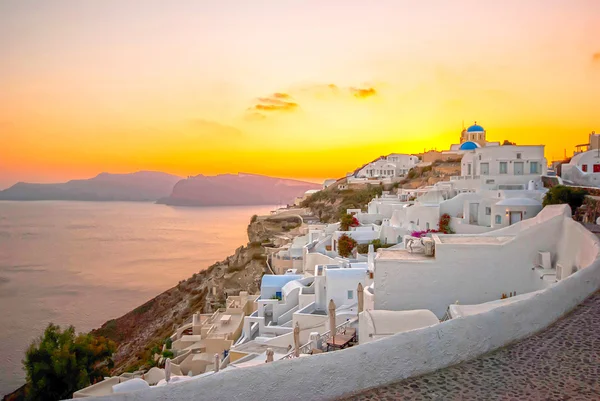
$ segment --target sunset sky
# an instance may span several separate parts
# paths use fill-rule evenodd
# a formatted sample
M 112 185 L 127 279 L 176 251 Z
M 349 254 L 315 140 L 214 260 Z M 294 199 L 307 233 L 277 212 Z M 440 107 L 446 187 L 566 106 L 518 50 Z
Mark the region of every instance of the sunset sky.
M 476 120 L 488 130 L 488 140 L 508 139 L 519 144 L 546 144 L 546 158 L 556 159 L 585 141 L 592 130 L 600 131 L 600 0 L 394 0 L 386 1 L 282 0 L 144 1 L 100 0 L 1 0 L 0 5 L 0 189 L 19 181 L 54 182 L 90 177 L 102 172 L 163 171 L 181 175 L 246 172 L 314 180 L 337 177 L 382 154 L 421 152 L 425 148 L 443 150 L 458 141 L 461 127 Z

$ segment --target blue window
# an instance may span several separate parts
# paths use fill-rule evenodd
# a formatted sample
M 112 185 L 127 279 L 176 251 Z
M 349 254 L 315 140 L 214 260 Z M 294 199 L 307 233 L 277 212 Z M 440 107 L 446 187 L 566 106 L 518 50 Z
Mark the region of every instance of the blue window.
M 353 290 L 348 290 L 348 297 L 349 301 L 351 299 L 353 299 Z
M 502 219 L 501 215 L 496 215 L 495 218 L 495 222 L 496 224 L 500 224 L 502 223 Z
M 282 293 L 281 291 L 277 291 L 275 295 L 276 295 L 276 296 L 280 301 L 282 298 Z
M 531 162 L 530 165 L 530 174 L 537 174 L 539 173 L 538 168 L 538 163 L 536 162 Z

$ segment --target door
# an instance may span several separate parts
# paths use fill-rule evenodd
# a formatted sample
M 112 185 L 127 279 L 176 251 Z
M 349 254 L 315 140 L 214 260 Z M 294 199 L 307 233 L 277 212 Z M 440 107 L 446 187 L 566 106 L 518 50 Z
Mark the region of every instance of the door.
M 520 222 L 522 219 L 522 212 L 510 212 L 510 225 Z
M 524 171 L 524 167 L 523 162 L 515 162 L 514 165 L 514 175 L 523 175 Z
M 478 210 L 479 204 L 477 203 L 472 203 L 470 204 L 469 213 L 469 224 L 478 224 Z

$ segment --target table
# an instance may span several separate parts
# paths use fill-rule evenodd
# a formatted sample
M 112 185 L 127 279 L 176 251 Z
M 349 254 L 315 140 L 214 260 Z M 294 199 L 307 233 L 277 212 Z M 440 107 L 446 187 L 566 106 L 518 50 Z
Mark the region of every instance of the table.
M 224 315 L 220 318 L 220 322 L 223 324 L 227 324 L 232 320 L 232 316 L 230 315 Z
M 327 350 L 328 352 L 330 348 L 337 349 L 342 349 L 348 347 L 351 341 L 353 340 L 354 336 L 352 335 L 337 334 L 334 338 L 332 338 L 328 341 L 327 342 Z

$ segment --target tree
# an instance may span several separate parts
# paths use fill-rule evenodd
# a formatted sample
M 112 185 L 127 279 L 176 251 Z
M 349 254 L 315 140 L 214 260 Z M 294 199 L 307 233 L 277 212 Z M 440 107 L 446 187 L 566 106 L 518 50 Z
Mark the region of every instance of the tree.
M 503 141 L 502 146 L 504 146 L 511 145 L 516 146 L 516 143 L 506 140 L 504 140 L 504 143 Z
M 543 202 L 543 206 L 558 204 L 567 204 L 571 207 L 572 215 L 583 203 L 587 192 L 583 189 L 565 186 L 563 185 L 558 185 L 549 189 L 544 198 Z
M 349 257 L 351 254 L 353 249 L 357 246 L 357 242 L 351 237 L 345 234 L 344 234 L 339 237 L 338 242 L 338 252 L 340 256 L 345 257 Z
M 100 380 L 109 373 L 109 368 L 113 366 L 110 358 L 117 347 L 113 342 L 103 337 L 96 337 L 89 334 L 83 334 L 76 335 L 74 327 L 70 326 L 63 331 L 56 325 L 50 323 L 42 336 L 32 342 L 27 350 L 23 363 L 27 376 L 27 400 L 60 400 L 70 398 L 74 392 Z

